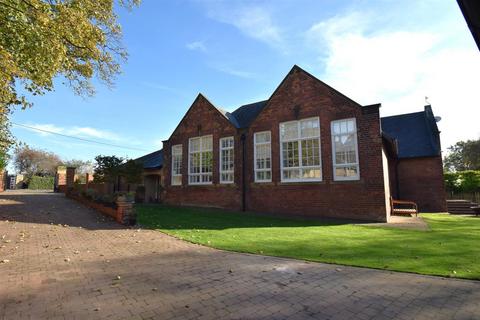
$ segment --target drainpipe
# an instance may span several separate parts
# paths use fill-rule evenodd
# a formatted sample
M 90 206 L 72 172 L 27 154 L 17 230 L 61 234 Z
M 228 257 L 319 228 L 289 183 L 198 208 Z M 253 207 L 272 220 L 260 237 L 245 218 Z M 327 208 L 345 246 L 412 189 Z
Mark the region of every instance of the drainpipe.
M 399 181 L 398 166 L 399 161 L 398 157 L 395 161 L 395 173 L 396 191 L 396 199 L 400 199 L 400 185 Z
M 399 150 L 398 145 L 398 140 L 396 139 L 394 139 L 395 151 L 395 156 L 394 160 L 395 166 L 395 173 L 396 191 L 396 198 L 399 199 L 400 199 L 400 186 L 398 170 L 399 160 L 400 162 L 398 151 Z
M 246 136 L 244 133 L 241 135 L 242 147 L 242 211 L 246 211 Z

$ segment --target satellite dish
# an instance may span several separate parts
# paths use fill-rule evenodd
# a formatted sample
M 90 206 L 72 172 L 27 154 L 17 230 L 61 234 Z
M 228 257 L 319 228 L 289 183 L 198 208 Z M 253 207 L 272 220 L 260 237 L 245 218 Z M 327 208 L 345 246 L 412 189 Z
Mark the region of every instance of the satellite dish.
M 441 121 L 443 119 L 439 116 L 435 116 L 434 118 L 437 123 Z

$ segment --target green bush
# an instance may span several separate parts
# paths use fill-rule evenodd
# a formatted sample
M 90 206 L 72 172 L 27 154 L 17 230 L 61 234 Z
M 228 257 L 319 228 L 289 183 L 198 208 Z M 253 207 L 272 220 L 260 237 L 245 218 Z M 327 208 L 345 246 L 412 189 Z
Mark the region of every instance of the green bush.
M 467 170 L 469 171 L 447 172 L 444 173 L 444 178 L 445 184 L 447 191 L 451 192 L 460 193 L 465 193 L 480 192 L 480 171 Z
M 460 188 L 460 181 L 459 177 L 458 172 L 445 172 L 444 175 L 445 186 L 448 192 L 459 192 Z
M 96 200 L 98 196 L 96 190 L 91 188 L 89 188 L 82 192 L 82 196 L 90 200 Z
M 36 176 L 32 176 L 29 181 L 28 185 L 28 189 L 37 190 L 44 190 L 53 189 L 54 187 L 54 177 L 46 176 L 47 177 Z

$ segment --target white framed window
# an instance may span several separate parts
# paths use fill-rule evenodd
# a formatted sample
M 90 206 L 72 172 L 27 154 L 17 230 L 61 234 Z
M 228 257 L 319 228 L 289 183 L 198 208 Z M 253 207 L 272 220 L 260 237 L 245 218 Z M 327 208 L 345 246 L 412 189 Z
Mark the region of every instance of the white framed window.
M 219 142 L 220 148 L 219 156 L 220 158 L 219 164 L 220 168 L 219 173 L 220 171 L 220 183 L 234 183 L 234 137 L 227 137 L 225 138 L 221 138 Z
M 358 148 L 357 135 L 356 118 L 351 118 L 349 119 L 345 119 L 333 121 L 331 123 L 332 149 L 333 159 L 333 166 L 334 180 L 340 181 L 343 180 L 359 180 L 359 171 Z
M 271 173 L 271 131 L 265 131 L 263 132 L 258 132 L 254 134 L 254 166 L 255 182 L 272 182 Z
M 213 160 L 213 138 L 211 134 L 206 136 L 198 137 L 189 139 L 189 169 L 188 174 L 189 180 L 189 184 L 212 184 Z
M 172 164 L 171 181 L 171 185 L 181 185 L 182 183 L 182 145 L 180 144 L 181 145 L 176 145 L 172 146 L 172 152 L 171 150 L 172 158 Z
M 315 117 L 296 121 L 292 121 L 281 123 L 279 127 L 280 133 L 280 144 L 281 182 L 288 182 L 322 181 L 320 138 L 320 127 L 319 118 Z

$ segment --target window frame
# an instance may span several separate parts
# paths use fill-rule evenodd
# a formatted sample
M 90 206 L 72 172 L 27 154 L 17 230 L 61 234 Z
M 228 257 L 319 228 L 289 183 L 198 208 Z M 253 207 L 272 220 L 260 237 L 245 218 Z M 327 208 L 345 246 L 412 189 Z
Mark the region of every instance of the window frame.
M 283 183 L 311 182 L 322 182 L 323 180 L 322 152 L 321 141 L 321 130 L 320 119 L 317 115 L 317 117 L 312 117 L 296 120 L 287 121 L 279 123 L 279 135 L 280 157 L 280 181 Z M 301 140 L 311 140 L 313 139 L 318 139 L 319 147 L 319 166 L 302 166 L 302 153 Z M 299 167 L 284 167 L 283 160 L 283 142 L 290 142 L 293 141 L 298 141 L 298 155 Z M 283 170 L 286 169 L 300 169 L 298 170 L 313 168 L 320 168 L 320 178 L 307 178 L 289 179 L 285 179 L 283 175 Z M 300 122 L 308 120 L 318 120 L 319 128 L 319 133 L 318 137 L 301 138 L 301 129 Z M 281 126 L 290 123 L 297 123 L 298 137 L 299 138 L 293 139 L 282 140 L 281 130 Z
M 188 147 L 188 179 L 187 184 L 190 185 L 209 185 L 213 184 L 213 177 L 214 165 L 213 160 L 214 162 L 213 152 L 214 148 L 213 143 L 213 136 L 214 135 L 210 134 L 208 135 L 198 136 L 189 138 Z M 192 174 L 191 169 L 191 159 L 192 161 L 191 154 L 192 154 L 191 149 L 191 141 L 194 139 L 200 139 L 200 150 L 194 153 L 198 153 L 202 154 L 204 152 L 208 152 L 208 151 L 212 152 L 212 169 L 211 173 L 203 173 L 201 172 Z M 198 182 L 192 182 L 190 181 L 190 177 L 194 175 L 197 176 L 207 175 L 209 174 L 213 175 L 211 181 L 203 182 L 202 181 Z M 212 141 L 212 148 L 209 150 L 202 150 L 202 138 L 206 138 L 204 137 L 211 137 Z M 202 162 L 203 160 L 201 155 L 199 164 L 200 172 L 202 167 Z
M 181 186 L 183 183 L 182 171 L 183 167 L 183 146 L 182 144 L 178 144 L 176 145 L 172 145 L 171 149 L 171 153 L 172 157 L 170 158 L 172 159 L 171 164 L 171 185 L 174 186 Z M 175 164 L 174 157 L 174 151 L 173 151 L 175 147 L 179 147 L 180 151 L 181 160 L 180 163 L 180 174 L 174 174 L 174 168 Z M 181 183 L 177 184 L 173 182 L 174 177 L 180 177 L 180 182 Z
M 235 180 L 235 175 L 234 177 L 235 169 L 235 141 L 234 136 L 227 136 L 229 137 L 224 137 L 219 139 L 219 180 L 220 184 L 233 184 Z M 225 171 L 226 170 L 222 170 L 223 162 L 222 150 L 232 150 L 232 158 L 233 168 L 234 169 Z M 224 140 L 232 140 L 232 145 L 233 146 L 224 148 L 222 145 L 222 141 L 226 141 Z M 232 180 L 223 180 L 222 178 L 222 174 L 232 174 Z
M 338 119 L 331 121 L 331 133 L 332 155 L 332 161 L 333 181 L 356 181 L 360 180 L 360 165 L 359 161 L 358 138 L 358 129 L 356 119 L 355 117 L 352 118 Z M 339 122 L 348 121 L 353 119 L 354 129 L 354 144 L 356 155 L 356 163 L 340 164 L 341 165 L 336 164 L 335 140 L 334 142 L 334 137 L 343 134 L 334 134 L 333 127 L 334 123 Z M 336 173 L 336 167 L 350 167 L 355 165 L 357 168 L 357 172 L 356 176 L 347 177 L 337 176 Z
M 272 182 L 272 135 L 270 130 L 266 130 L 264 131 L 254 132 L 253 138 L 254 144 L 254 182 L 257 183 L 267 183 Z M 257 169 L 257 145 L 267 145 L 265 144 L 270 144 L 270 150 L 269 154 L 270 162 L 270 168 L 266 169 Z M 257 134 L 261 134 L 263 133 L 267 133 L 271 136 L 269 142 L 261 142 L 257 143 Z M 257 172 L 270 172 L 270 179 L 257 179 Z

